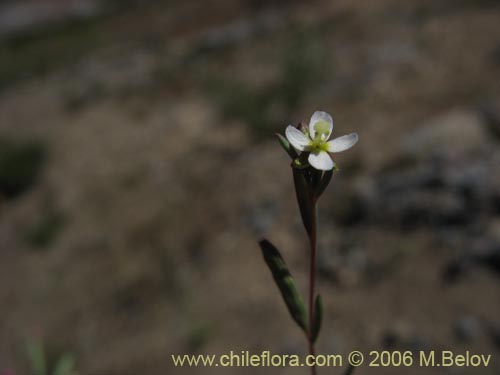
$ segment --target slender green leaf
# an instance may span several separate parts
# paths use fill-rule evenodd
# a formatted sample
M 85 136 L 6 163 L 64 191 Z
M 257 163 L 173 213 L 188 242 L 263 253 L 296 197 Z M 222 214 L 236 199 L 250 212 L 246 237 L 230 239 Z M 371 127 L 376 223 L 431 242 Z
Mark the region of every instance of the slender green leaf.
M 296 323 L 307 333 L 307 314 L 304 302 L 297 288 L 294 280 L 287 267 L 283 258 L 275 246 L 265 239 L 259 242 L 260 247 L 265 261 L 268 266 L 286 304 L 290 314 Z
M 321 297 L 318 295 L 315 300 L 314 311 L 314 316 L 312 328 L 312 335 L 311 337 L 313 342 L 317 342 L 316 341 L 319 335 L 321 329 L 323 314 L 323 306 Z
M 53 373 L 53 375 L 72 375 L 76 372 L 74 372 L 75 368 L 75 363 L 76 361 L 74 356 L 70 354 L 66 354 L 60 358 L 55 367 Z
M 47 375 L 47 367 L 45 355 L 43 346 L 41 342 L 37 340 L 32 340 L 27 343 L 27 349 L 29 358 L 33 369 L 36 375 Z
M 297 200 L 303 224 L 309 236 L 311 235 L 312 230 L 314 210 L 313 209 L 313 204 L 311 195 L 311 189 L 308 177 L 308 172 L 309 171 L 295 168 L 292 168 L 295 188 Z
M 280 134 L 278 133 L 276 133 L 277 139 L 278 137 L 279 142 L 283 149 L 287 152 L 290 157 L 294 160 L 298 157 L 298 155 L 296 151 L 291 145 L 287 139 Z
M 315 187 L 315 194 L 316 198 L 319 198 L 323 193 L 329 184 L 333 175 L 334 170 L 328 170 L 323 173 L 319 182 Z

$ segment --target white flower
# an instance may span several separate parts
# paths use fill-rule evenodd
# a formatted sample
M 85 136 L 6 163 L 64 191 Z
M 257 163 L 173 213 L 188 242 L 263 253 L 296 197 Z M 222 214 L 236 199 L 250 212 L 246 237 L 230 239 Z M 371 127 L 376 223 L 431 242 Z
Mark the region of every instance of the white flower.
M 286 129 L 285 133 L 288 140 L 293 147 L 299 151 L 303 151 L 310 152 L 308 159 L 309 164 L 314 168 L 320 170 L 330 170 L 334 168 L 334 163 L 329 153 L 341 152 L 349 149 L 357 143 L 358 139 L 358 135 L 353 133 L 339 137 L 329 141 L 328 140 L 333 130 L 333 119 L 327 112 L 317 111 L 312 116 L 308 128 L 308 134 L 303 133 L 302 131 L 290 125 Z

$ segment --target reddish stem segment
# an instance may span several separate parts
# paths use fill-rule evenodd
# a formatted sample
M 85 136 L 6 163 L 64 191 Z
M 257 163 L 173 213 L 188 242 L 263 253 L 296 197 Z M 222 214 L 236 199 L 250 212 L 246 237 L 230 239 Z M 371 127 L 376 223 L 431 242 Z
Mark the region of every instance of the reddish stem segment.
M 311 201 L 312 215 L 311 229 L 309 238 L 310 240 L 310 269 L 309 292 L 308 310 L 309 314 L 309 330 L 308 328 L 309 353 L 312 357 L 315 355 L 314 341 L 312 335 L 313 335 L 314 309 L 315 288 L 316 272 L 316 258 L 317 236 L 317 214 L 316 199 L 312 197 Z M 316 366 L 311 366 L 311 375 L 316 375 Z

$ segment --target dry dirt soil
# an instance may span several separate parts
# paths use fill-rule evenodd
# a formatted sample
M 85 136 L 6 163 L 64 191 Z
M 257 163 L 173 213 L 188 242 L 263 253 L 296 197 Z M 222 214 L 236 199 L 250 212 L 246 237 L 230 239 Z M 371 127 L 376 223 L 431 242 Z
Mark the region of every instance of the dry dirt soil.
M 0 195 L 0 371 L 10 368 L 29 375 L 24 347 L 28 339 L 39 337 L 51 353 L 74 352 L 81 375 L 240 374 L 304 374 L 304 369 L 268 369 L 173 368 L 171 353 L 221 353 L 240 350 L 305 353 L 305 340 L 290 319 L 262 259 L 256 242 L 265 235 L 280 248 L 304 294 L 306 289 L 307 243 L 296 205 L 288 158 L 272 134 L 308 117 L 319 108 L 334 114 L 337 135 L 358 131 L 361 141 L 352 151 L 335 159 L 340 167 L 320 204 L 319 288 L 325 303 L 324 328 L 317 346 L 320 353 L 390 349 L 471 351 L 493 355 L 493 362 L 487 369 L 363 368 L 357 374 L 500 374 L 500 274 L 494 264 L 500 241 L 500 197 L 497 119 L 500 101 L 500 7 L 497 1 L 452 0 L 287 2 L 208 0 L 135 4 L 88 19 L 50 25 L 1 42 L 0 137 L 16 141 L 29 139 L 43 148 L 44 161 L 31 185 L 15 196 Z M 472 195 L 490 189 L 473 209 L 456 196 L 453 177 L 474 165 L 483 174 Z M 448 178 L 437 189 L 411 181 L 430 170 Z M 340 369 L 323 369 L 320 373 L 341 373 Z

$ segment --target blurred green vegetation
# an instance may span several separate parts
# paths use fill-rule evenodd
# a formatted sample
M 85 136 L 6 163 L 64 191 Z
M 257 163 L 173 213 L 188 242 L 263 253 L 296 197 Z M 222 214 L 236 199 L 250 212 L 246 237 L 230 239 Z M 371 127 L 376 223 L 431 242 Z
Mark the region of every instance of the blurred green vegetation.
M 118 30 L 114 30 L 116 21 L 120 21 L 120 16 L 130 14 L 139 9 L 149 10 L 146 5 L 157 6 L 163 6 L 169 2 L 164 0 L 158 2 L 134 0 L 110 0 L 101 4 L 102 8 L 96 15 L 78 19 L 69 19 L 47 23 L 13 35 L 0 39 L 0 90 L 21 80 L 40 76 L 56 70 L 75 62 L 89 52 L 93 51 L 118 41 L 128 41 L 126 36 L 122 35 Z
M 46 148 L 42 141 L 37 139 L 17 138 L 5 136 L 0 136 L 0 194 L 8 198 L 15 198 L 27 190 L 36 183 L 46 159 Z
M 200 322 L 193 324 L 190 329 L 187 336 L 187 347 L 189 352 L 196 352 L 200 350 L 207 344 L 211 337 L 213 332 L 212 325 L 205 321 L 200 321 Z
M 331 68 L 332 58 L 323 38 L 321 28 L 303 28 L 295 31 L 284 51 L 281 64 L 281 80 L 278 84 L 279 92 L 287 110 L 292 110 L 304 100 L 307 93 L 319 86 L 325 78 L 328 71 L 331 75 Z
M 49 209 L 44 211 L 41 218 L 26 230 L 25 239 L 28 244 L 36 248 L 45 248 L 51 244 L 56 238 L 63 228 L 66 222 L 66 217 L 60 212 L 53 209 Z
M 30 365 L 34 375 L 76 375 L 75 365 L 76 361 L 75 357 L 72 353 L 56 351 L 55 350 L 48 352 L 42 342 L 38 340 L 30 340 L 27 344 L 27 352 Z
M 212 98 L 219 109 L 222 116 L 243 121 L 250 127 L 252 133 L 257 140 L 266 138 L 283 127 L 282 120 L 285 118 L 306 100 L 309 94 L 322 84 L 327 71 L 331 70 L 331 57 L 318 28 L 302 28 L 295 31 L 287 40 L 280 57 L 277 61 L 279 74 L 276 79 L 262 87 L 253 87 L 247 82 L 219 73 L 210 74 L 204 81 L 204 87 L 208 96 Z
M 62 67 L 68 63 L 74 61 L 86 52 L 102 44 L 101 17 L 85 20 L 71 21 L 55 24 L 50 24 L 32 31 L 17 34 L 0 42 L 0 53 L 2 57 L 0 61 L 0 89 L 22 79 L 36 77 Z
M 267 136 L 271 129 L 277 129 L 278 125 L 273 119 L 271 111 L 279 98 L 276 94 L 273 87 L 267 87 L 259 89 L 255 89 L 250 87 L 244 82 L 233 80 L 223 77 L 217 78 L 213 77 L 207 83 L 209 95 L 216 103 L 222 116 L 226 118 L 231 118 L 244 121 L 250 128 L 254 136 L 259 139 Z

